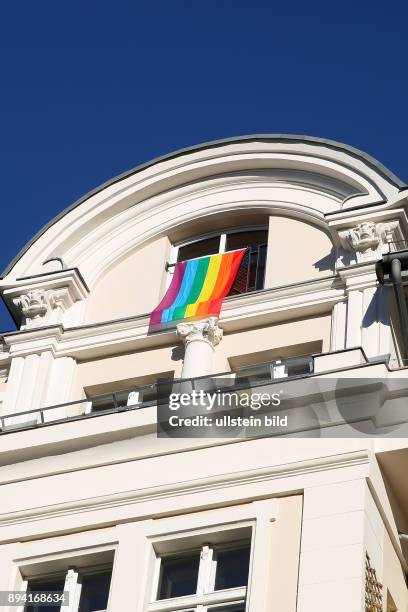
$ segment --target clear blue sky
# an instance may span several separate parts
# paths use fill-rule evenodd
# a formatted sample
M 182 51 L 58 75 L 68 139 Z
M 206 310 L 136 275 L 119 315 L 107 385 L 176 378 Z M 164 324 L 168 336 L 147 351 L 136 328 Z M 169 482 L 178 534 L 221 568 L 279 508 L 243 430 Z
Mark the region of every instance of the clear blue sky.
M 407 115 L 407 5 L 402 2 L 353 1 L 331 2 L 279 2 L 272 0 L 160 0 L 42 2 L 3 3 L 0 21 L 1 155 L 1 239 L 0 264 L 1 270 L 41 226 L 84 193 L 113 176 L 149 159 L 195 143 L 236 135 L 265 132 L 306 134 L 340 140 L 372 154 L 402 179 L 408 182 L 407 151 L 408 134 Z M 0 330 L 13 327 L 6 312 L 0 311 Z

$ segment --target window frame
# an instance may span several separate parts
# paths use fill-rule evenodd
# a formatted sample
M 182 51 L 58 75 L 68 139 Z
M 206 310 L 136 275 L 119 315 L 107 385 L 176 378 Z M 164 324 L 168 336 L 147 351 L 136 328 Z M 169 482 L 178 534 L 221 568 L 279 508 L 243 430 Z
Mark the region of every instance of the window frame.
M 66 570 L 52 573 L 46 573 L 30 578 L 24 580 L 24 587 L 27 592 L 30 582 L 39 582 L 54 578 L 60 577 L 62 582 L 64 582 L 63 591 L 68 593 L 69 601 L 68 606 L 61 606 L 68 612 L 78 612 L 82 593 L 82 582 L 84 577 L 106 573 L 109 569 L 111 573 L 111 584 L 113 573 L 113 560 L 112 563 L 108 563 L 94 564 L 76 569 L 72 566 Z M 109 594 L 108 596 L 107 608 L 95 612 L 107 612 L 109 603 Z M 26 606 L 23 606 L 23 612 L 24 612 Z
M 212 545 L 202 544 L 200 549 L 179 550 L 176 554 L 172 553 L 157 556 L 153 582 L 152 597 L 153 601 L 149 605 L 149 609 L 160 610 L 179 609 L 177 602 L 181 601 L 189 608 L 196 609 L 201 605 L 205 606 L 215 602 L 230 605 L 245 604 L 246 594 L 248 588 L 252 538 L 244 538 L 240 540 Z M 158 599 L 161 584 L 162 568 L 162 560 L 168 558 L 183 558 L 194 551 L 199 551 L 199 562 L 196 593 L 180 597 Z M 249 548 L 249 562 L 247 583 L 238 587 L 215 590 L 217 566 L 217 553 L 245 548 Z M 153 609 L 151 604 L 157 604 Z M 172 602 L 176 602 L 175 609 Z
M 262 608 L 267 596 L 263 579 L 265 572 L 265 564 L 267 559 L 267 572 L 271 571 L 270 558 L 272 554 L 271 539 L 278 516 L 279 500 L 272 496 L 264 499 L 225 506 L 161 518 L 151 522 L 146 530 L 146 540 L 147 550 L 143 549 L 147 559 L 145 567 L 142 611 L 147 612 L 162 612 L 164 602 L 170 602 L 164 612 L 171 612 L 175 609 L 179 612 L 205 612 L 205 606 L 201 603 L 201 609 L 187 608 L 184 598 L 155 601 L 154 578 L 157 571 L 157 556 L 167 553 L 174 553 L 190 550 L 209 540 L 209 535 L 213 543 L 229 542 L 246 539 L 251 535 L 251 552 L 245 602 L 245 612 L 256 612 Z M 234 601 L 225 599 L 225 591 L 218 591 L 210 602 L 206 599 L 206 605 L 211 605 L 207 612 L 224 612 L 223 607 L 238 605 L 239 599 Z M 220 502 L 218 489 L 216 501 Z M 178 603 L 177 609 L 173 603 Z
M 171 244 L 167 265 L 172 267 L 177 263 L 180 246 L 181 247 L 187 246 L 201 241 L 219 236 L 220 238 L 218 254 L 225 253 L 227 234 L 239 233 L 247 231 L 267 231 L 269 236 L 269 224 L 255 224 L 253 225 L 247 225 L 231 228 L 225 228 L 195 236 L 193 238 L 177 241 Z M 165 290 L 167 290 L 170 285 L 172 277 L 172 268 L 168 268 L 166 274 Z
M 111 579 L 106 612 L 109 608 L 116 562 L 118 542 L 113 540 L 108 543 L 98 543 L 94 541 L 91 545 L 72 548 L 68 549 L 64 546 L 46 554 L 40 552 L 34 555 L 30 554 L 24 557 L 20 557 L 16 563 L 16 575 L 13 590 L 27 591 L 30 582 L 38 582 L 59 577 L 64 582 L 63 591 L 67 591 L 69 595 L 69 605 L 61 608 L 62 612 L 77 612 L 79 607 L 82 577 L 111 570 Z M 15 608 L 16 612 L 24 612 L 26 605 L 22 605 Z M 41 540 L 37 543 L 41 548 Z
M 180 532 L 161 540 L 161 544 L 170 542 L 170 550 L 163 551 L 155 550 L 157 543 L 157 539 L 152 540 L 152 546 L 154 558 L 150 591 L 150 596 L 146 602 L 146 611 L 151 612 L 166 612 L 185 611 L 192 612 L 217 611 L 218 607 L 223 612 L 223 607 L 241 605 L 246 606 L 247 597 L 249 592 L 252 569 L 256 520 L 244 520 L 215 526 L 210 526 L 198 533 L 194 530 L 184 534 Z M 196 593 L 190 595 L 158 600 L 161 572 L 161 559 L 166 558 L 182 557 L 200 550 L 200 561 L 197 580 L 197 588 Z M 216 568 L 214 561 L 214 552 L 240 548 L 249 545 L 249 563 L 247 585 L 240 587 L 215 590 Z M 207 543 L 212 537 L 220 540 L 211 545 Z M 187 544 L 184 542 L 187 534 Z

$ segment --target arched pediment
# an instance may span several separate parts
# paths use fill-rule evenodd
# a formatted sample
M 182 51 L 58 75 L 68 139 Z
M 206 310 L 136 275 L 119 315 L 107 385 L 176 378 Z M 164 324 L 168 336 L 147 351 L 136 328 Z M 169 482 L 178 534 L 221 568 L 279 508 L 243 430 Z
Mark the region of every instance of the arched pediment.
M 200 229 L 226 223 L 222 220 L 230 218 L 233 223 L 272 215 L 292 217 L 328 231 L 327 215 L 357 207 L 367 207 L 386 203 L 398 194 L 403 184 L 380 164 L 365 154 L 340 144 L 311 138 L 290 136 L 253 136 L 215 142 L 179 152 L 152 162 L 118 177 L 87 195 L 61 214 L 39 233 L 11 264 L 3 276 L 3 286 L 10 286 L 14 280 L 59 268 L 57 263 L 43 265 L 44 260 L 60 256 L 69 268 L 78 268 L 91 290 L 109 270 L 131 254 L 165 236 L 173 240 L 189 234 L 196 225 L 198 234 L 203 233 Z

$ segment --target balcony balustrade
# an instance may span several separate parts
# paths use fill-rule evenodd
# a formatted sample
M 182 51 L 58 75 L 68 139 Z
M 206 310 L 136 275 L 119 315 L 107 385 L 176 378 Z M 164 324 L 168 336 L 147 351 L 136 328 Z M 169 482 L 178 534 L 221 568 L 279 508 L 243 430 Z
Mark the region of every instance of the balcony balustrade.
M 152 384 L 139 386 L 111 393 L 89 397 L 81 400 L 25 411 L 0 416 L 0 435 L 35 428 L 78 420 L 98 417 L 104 415 L 146 408 L 157 405 L 159 397 L 163 397 L 163 386 L 166 381 L 159 381 Z M 311 376 L 314 371 L 314 356 L 302 356 L 284 359 L 252 366 L 239 368 L 232 371 L 190 379 L 174 379 L 169 381 L 171 389 L 181 384 L 184 393 L 190 393 L 195 390 L 206 389 L 235 391 L 249 386 L 253 388 L 279 380 L 287 380 Z

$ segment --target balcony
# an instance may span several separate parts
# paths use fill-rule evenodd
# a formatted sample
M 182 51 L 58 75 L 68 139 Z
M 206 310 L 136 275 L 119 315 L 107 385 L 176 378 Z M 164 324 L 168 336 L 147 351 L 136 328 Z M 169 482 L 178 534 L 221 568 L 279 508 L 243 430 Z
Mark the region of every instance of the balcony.
M 112 427 L 127 428 L 126 423 L 138 413 L 149 427 L 155 427 L 156 419 L 156 406 L 165 404 L 169 393 L 180 392 L 190 394 L 194 391 L 231 392 L 250 390 L 258 394 L 268 392 L 273 384 L 279 382 L 283 388 L 288 389 L 287 383 L 294 381 L 295 385 L 290 385 L 289 396 L 285 389 L 285 397 L 301 397 L 301 402 L 296 402 L 297 408 L 307 407 L 312 394 L 320 393 L 322 386 L 331 380 L 330 386 L 336 386 L 337 377 L 355 380 L 358 388 L 358 379 L 371 378 L 373 384 L 381 385 L 384 378 L 401 376 L 397 371 L 389 369 L 389 356 L 380 357 L 373 360 L 367 358 L 360 347 L 336 352 L 293 357 L 236 369 L 212 375 L 188 379 L 173 379 L 159 380 L 155 383 L 90 397 L 81 400 L 0 416 L 0 435 L 42 428 L 63 423 L 87 422 L 90 426 L 93 419 L 98 419 L 97 429 L 112 433 Z M 82 427 L 75 435 L 92 435 L 92 426 Z M 113 416 L 120 413 L 129 415 L 123 420 L 110 421 L 108 415 Z M 406 396 L 407 386 L 404 375 L 398 382 Z M 98 418 L 107 416 L 106 429 Z M 328 387 L 327 392 L 332 392 L 334 388 Z M 295 394 L 291 393 L 296 387 Z
M 157 405 L 159 392 L 158 383 L 146 385 L 135 387 L 107 394 L 93 396 L 85 399 L 27 411 L 23 411 L 6 415 L 0 415 L 0 435 L 28 429 L 33 429 L 51 425 L 98 417 L 103 415 L 119 413 L 142 409 Z M 232 371 L 191 379 L 175 379 L 171 380 L 172 385 L 182 384 L 184 392 L 190 392 L 194 390 L 206 389 L 210 383 L 214 390 L 214 380 L 218 390 L 238 390 L 249 384 L 253 387 L 262 386 L 272 381 L 283 380 L 289 380 L 310 376 L 314 371 L 314 364 L 315 356 L 307 356 L 295 357 L 259 364 L 255 366 L 239 368 Z

